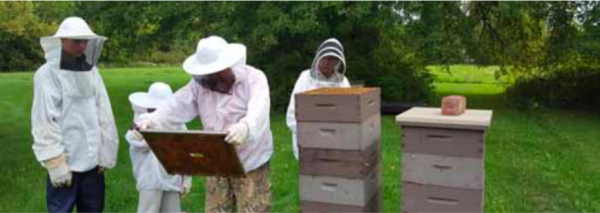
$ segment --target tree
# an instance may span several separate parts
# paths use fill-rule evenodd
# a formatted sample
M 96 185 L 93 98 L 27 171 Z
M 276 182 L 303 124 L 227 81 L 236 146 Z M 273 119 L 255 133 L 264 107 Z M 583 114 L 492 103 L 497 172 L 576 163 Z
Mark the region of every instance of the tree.
M 5 50 L 5 54 L 0 54 L 0 71 L 10 71 L 29 70 L 34 69 L 43 63 L 43 54 L 39 42 L 39 37 L 51 35 L 53 29 L 56 25 L 49 24 L 38 18 L 35 12 L 35 5 L 31 2 L 0 2 L 0 49 Z
M 579 23 L 581 23 L 583 32 L 580 33 L 578 39 L 578 51 L 580 55 L 585 62 L 583 63 L 594 63 L 597 65 L 600 61 L 600 2 L 596 1 L 582 1 L 578 3 L 578 9 L 577 18 Z

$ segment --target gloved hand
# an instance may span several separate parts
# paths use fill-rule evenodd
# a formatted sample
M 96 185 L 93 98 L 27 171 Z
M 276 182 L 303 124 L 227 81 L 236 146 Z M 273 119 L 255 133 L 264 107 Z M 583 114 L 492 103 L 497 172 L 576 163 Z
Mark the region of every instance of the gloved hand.
M 108 169 L 107 167 L 99 166 L 98 168 L 98 172 L 99 174 L 102 173 L 106 172 Z
M 187 196 L 191 191 L 192 185 L 192 176 L 184 176 L 183 179 L 182 191 L 181 192 L 182 198 Z
M 137 122 L 136 121 L 137 128 L 135 129 L 143 130 L 154 129 L 155 127 L 155 125 L 152 118 L 145 118 L 147 119 L 143 119 Z
M 228 129 L 228 133 L 226 137 L 225 136 L 225 141 L 231 144 L 236 145 L 241 145 L 246 142 L 249 133 L 249 129 L 248 125 L 244 122 L 240 122 L 233 125 Z
M 60 155 L 54 158 L 44 161 L 43 162 L 44 167 L 47 169 L 50 177 L 51 183 L 53 187 L 70 187 L 72 183 L 72 174 L 68 167 L 66 161 L 66 157 L 64 154 L 60 154 Z
M 135 127 L 131 128 L 132 132 L 134 136 L 134 139 L 139 140 L 139 141 L 144 140 L 143 135 L 138 131 L 141 130 L 145 130 L 154 129 L 155 127 L 156 126 L 151 118 L 146 118 L 134 123 Z
M 140 141 L 144 140 L 143 135 L 137 130 L 139 129 L 132 129 L 131 131 L 133 134 L 133 138 L 136 140 Z

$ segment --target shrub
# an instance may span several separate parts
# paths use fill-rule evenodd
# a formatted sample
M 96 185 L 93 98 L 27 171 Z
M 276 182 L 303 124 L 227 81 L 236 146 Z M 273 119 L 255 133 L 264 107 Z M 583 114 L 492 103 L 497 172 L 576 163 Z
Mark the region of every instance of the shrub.
M 506 96 L 507 103 L 522 109 L 528 109 L 540 107 L 561 108 L 592 109 L 600 110 L 600 66 L 596 65 L 581 64 L 577 66 L 561 68 L 551 74 L 545 75 L 538 75 L 526 78 L 522 78 L 517 80 L 514 85 L 507 89 Z

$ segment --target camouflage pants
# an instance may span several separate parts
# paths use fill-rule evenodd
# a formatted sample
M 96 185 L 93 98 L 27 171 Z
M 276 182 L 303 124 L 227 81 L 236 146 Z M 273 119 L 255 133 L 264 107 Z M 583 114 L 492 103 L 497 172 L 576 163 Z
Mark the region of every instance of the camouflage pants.
M 210 177 L 206 178 L 205 213 L 225 213 L 236 212 L 236 208 L 238 213 L 270 212 L 270 191 L 271 185 L 269 175 L 271 169 L 268 162 L 254 170 L 249 172 L 246 177 L 240 178 Z

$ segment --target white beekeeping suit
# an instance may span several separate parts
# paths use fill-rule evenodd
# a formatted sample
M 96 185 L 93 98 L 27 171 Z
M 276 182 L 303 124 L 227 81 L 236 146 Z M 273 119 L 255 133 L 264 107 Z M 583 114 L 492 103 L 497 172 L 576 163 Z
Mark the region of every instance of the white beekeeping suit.
M 135 123 L 141 130 L 159 128 L 167 124 L 173 125 L 186 123 L 198 118 L 203 125 L 203 130 L 211 131 L 226 132 L 225 142 L 233 145 L 246 174 L 244 177 L 225 177 L 209 176 L 205 178 L 205 212 L 269 212 L 271 196 L 270 169 L 269 161 L 273 152 L 273 139 L 270 127 L 270 101 L 268 81 L 264 73 L 258 69 L 246 64 L 246 46 L 238 43 L 230 43 L 218 36 L 210 36 L 199 40 L 195 53 L 187 58 L 183 64 L 184 71 L 193 77 L 188 84 L 179 89 L 174 95 L 173 101 L 152 113 L 150 118 Z
M 109 98 L 103 81 L 96 66 L 97 61 L 103 44 L 106 38 L 93 33 L 87 24 L 81 18 L 68 18 L 62 23 L 54 36 L 41 38 L 41 44 L 45 53 L 46 63 L 36 71 L 34 79 L 34 95 L 31 118 L 34 143 L 32 148 L 38 161 L 43 162 L 59 157 L 66 158 L 66 165 L 69 171 L 84 172 L 99 166 L 106 168 L 113 168 L 116 163 L 118 144 L 118 140 L 116 128 Z M 61 66 L 62 45 L 61 38 L 78 39 L 87 39 L 87 47 L 82 57 L 80 57 L 82 66 L 75 67 L 90 69 L 71 70 Z
M 130 143 L 130 156 L 136 181 L 136 187 L 138 191 L 145 190 L 156 190 L 182 192 L 183 180 L 182 176 L 178 175 L 169 175 L 153 153 L 144 139 L 136 136 L 133 131 L 128 131 L 125 136 L 125 139 Z M 134 122 L 148 118 L 149 113 L 145 113 L 145 109 L 134 109 L 135 113 L 135 117 Z M 164 130 L 187 130 L 186 125 L 173 126 L 165 125 L 161 127 Z
M 336 38 L 331 38 L 322 43 L 317 50 L 316 55 L 309 70 L 303 71 L 296 82 L 290 98 L 289 107 L 288 105 L 286 120 L 288 126 L 292 133 L 293 149 L 294 156 L 298 161 L 299 157 L 299 152 L 296 132 L 295 103 L 294 95 L 303 92 L 315 89 L 327 87 L 350 87 L 350 84 L 348 80 L 345 76 L 346 64 L 342 45 Z M 338 58 L 340 62 L 335 68 L 335 72 L 331 76 L 327 77 L 319 70 L 318 65 L 323 58 L 329 56 Z
M 138 212 L 180 212 L 180 195 L 189 193 L 192 183 L 192 179 L 190 176 L 172 175 L 168 174 L 156 157 L 142 136 L 134 130 L 129 130 L 125 136 L 130 145 L 130 156 L 136 181 L 136 188 L 140 193 L 140 197 L 138 205 Z M 147 109 L 157 109 L 171 101 L 173 96 L 171 88 L 166 83 L 158 82 L 150 86 L 148 93 L 142 92 L 133 93 L 129 97 L 134 113 L 134 123 L 147 119 L 151 116 Z M 174 125 L 169 124 L 161 125 L 160 129 L 167 130 L 188 130 L 185 124 Z

